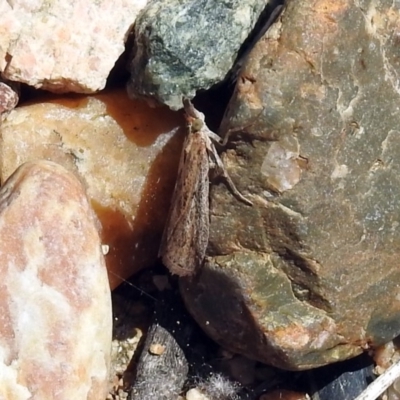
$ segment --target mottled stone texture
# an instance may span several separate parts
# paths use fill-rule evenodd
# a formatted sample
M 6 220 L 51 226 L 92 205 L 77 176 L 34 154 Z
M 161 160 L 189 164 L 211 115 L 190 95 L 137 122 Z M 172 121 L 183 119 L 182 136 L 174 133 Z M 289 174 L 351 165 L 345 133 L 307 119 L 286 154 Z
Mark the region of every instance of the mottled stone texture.
M 182 109 L 182 97 L 193 98 L 197 90 L 206 89 L 223 80 L 235 61 L 239 49 L 254 26 L 260 14 L 266 5 L 267 0 L 157 0 L 149 3 L 138 18 L 135 27 L 135 40 L 134 57 L 130 65 L 131 77 L 128 87 L 130 95 L 134 97 L 143 96 L 156 99 L 174 109 Z
M 0 314 L 0 398 L 7 400 L 38 400 L 105 399 L 107 388 L 111 342 L 112 320 L 110 293 L 100 239 L 96 228 L 95 217 L 82 186 L 74 175 L 55 163 L 43 161 L 25 164 L 18 169 L 0 190 Z
M 168 200 L 174 187 L 184 129 L 184 122 L 180 113 L 174 113 L 166 108 L 151 109 L 145 103 L 128 99 L 124 90 L 114 90 L 94 96 L 75 96 L 71 98 L 62 98 L 54 96 L 49 99 L 41 99 L 40 103 L 19 107 L 11 112 L 3 121 L 0 134 L 0 181 L 7 179 L 18 166 L 27 161 L 38 159 L 46 159 L 59 163 L 80 177 L 86 187 L 88 195 L 101 222 L 103 243 L 110 247 L 106 259 L 112 289 L 139 270 L 155 263 L 169 205 Z
M 4 77 L 14 81 L 22 82 L 35 87 L 58 92 L 79 92 L 90 93 L 103 88 L 110 71 L 124 49 L 124 43 L 138 13 L 145 5 L 148 0 L 104 0 L 92 1 L 78 0 L 70 2 L 61 0 L 45 1 L 15 0 L 11 1 L 0 1 L 0 71 Z
M 399 3 L 387 0 L 359 2 L 309 0 L 301 2 L 289 1 L 284 14 L 254 49 L 241 75 L 222 129 L 245 127 L 240 134 L 232 134 L 230 145 L 224 156 L 225 165 L 239 189 L 255 203 L 251 208 L 237 201 L 223 185 L 214 186 L 211 199 L 211 228 L 208 255 L 202 274 L 194 281 L 182 281 L 182 291 L 189 308 L 206 331 L 223 346 L 270 364 L 287 369 L 305 369 L 352 357 L 367 348 L 384 343 L 400 333 L 400 119 L 399 52 L 400 24 Z
M 0 78 L 0 114 L 6 113 L 14 109 L 18 102 L 19 98 L 19 84 L 13 83 L 4 79 Z

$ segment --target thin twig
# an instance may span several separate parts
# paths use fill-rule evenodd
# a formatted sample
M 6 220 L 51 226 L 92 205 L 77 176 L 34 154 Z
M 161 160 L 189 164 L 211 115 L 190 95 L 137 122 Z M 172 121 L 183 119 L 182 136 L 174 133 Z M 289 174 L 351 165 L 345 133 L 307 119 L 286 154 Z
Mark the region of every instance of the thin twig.
M 381 375 L 366 388 L 355 400 L 376 400 L 380 395 L 384 393 L 386 389 L 394 383 L 400 376 L 400 360 L 394 364 L 390 367 Z

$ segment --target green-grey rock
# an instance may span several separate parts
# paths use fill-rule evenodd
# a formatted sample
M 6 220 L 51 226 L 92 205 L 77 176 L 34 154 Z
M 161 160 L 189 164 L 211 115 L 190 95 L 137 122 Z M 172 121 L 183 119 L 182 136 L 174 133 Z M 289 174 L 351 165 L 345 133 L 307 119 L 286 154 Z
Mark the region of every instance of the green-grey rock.
M 131 76 L 128 86 L 129 96 L 153 98 L 173 109 L 182 109 L 182 97 L 193 98 L 197 90 L 206 89 L 223 80 L 235 61 L 239 49 L 253 28 L 268 1 L 264 0 L 153 0 L 146 7 L 136 21 L 134 55 L 130 65 Z
M 230 175 L 241 192 L 253 201 L 253 207 L 241 204 L 223 184 L 212 186 L 210 241 L 204 268 L 194 280 L 181 280 L 181 289 L 188 308 L 209 335 L 229 349 L 281 368 L 296 370 L 311 368 L 345 359 L 388 341 L 400 334 L 400 59 L 399 54 L 400 20 L 399 3 L 388 0 L 361 0 L 357 2 L 310 0 L 300 2 L 291 0 L 279 20 L 257 44 L 242 71 L 222 127 L 224 133 L 230 128 L 244 127 L 241 134 L 233 134 L 223 159 Z

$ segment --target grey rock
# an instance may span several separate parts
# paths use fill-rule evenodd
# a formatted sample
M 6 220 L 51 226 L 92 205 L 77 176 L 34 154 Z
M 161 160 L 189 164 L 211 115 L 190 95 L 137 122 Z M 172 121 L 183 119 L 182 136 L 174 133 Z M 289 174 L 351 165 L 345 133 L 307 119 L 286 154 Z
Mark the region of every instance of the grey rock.
M 232 134 L 223 159 L 230 175 L 240 191 L 254 202 L 253 208 L 238 202 L 224 185 L 213 185 L 211 192 L 210 240 L 204 267 L 195 280 L 181 280 L 181 289 L 187 306 L 205 331 L 218 342 L 231 350 L 282 368 L 296 370 L 311 368 L 349 358 L 392 339 L 400 333 L 400 112 L 399 59 L 400 25 L 399 3 L 387 0 L 327 3 L 316 0 L 297 1 L 291 0 L 278 21 L 256 45 L 241 73 L 221 130 L 243 127 L 241 134 Z
M 309 389 L 309 393 L 311 397 L 320 400 L 354 400 L 361 394 L 376 377 L 373 371 L 373 360 L 366 354 L 364 354 L 349 360 L 313 370 L 306 373 Z
M 139 359 L 137 363 L 137 371 L 130 399 L 133 400 L 176 400 L 181 392 L 189 370 L 189 366 L 184 349 L 188 342 L 189 336 L 186 330 L 182 328 L 180 319 L 184 311 L 182 306 L 182 302 L 177 302 L 175 294 L 167 292 L 162 294 L 158 300 L 154 315 L 153 321 L 147 333 L 145 342 Z M 190 331 L 190 325 L 184 325 Z
M 182 97 L 193 98 L 197 90 L 206 89 L 223 80 L 235 61 L 240 47 L 248 36 L 266 5 L 266 0 L 159 0 L 150 2 L 136 21 L 134 56 L 130 66 L 131 78 L 128 84 L 128 91 L 131 97 L 143 97 L 153 98 L 175 110 L 182 108 Z

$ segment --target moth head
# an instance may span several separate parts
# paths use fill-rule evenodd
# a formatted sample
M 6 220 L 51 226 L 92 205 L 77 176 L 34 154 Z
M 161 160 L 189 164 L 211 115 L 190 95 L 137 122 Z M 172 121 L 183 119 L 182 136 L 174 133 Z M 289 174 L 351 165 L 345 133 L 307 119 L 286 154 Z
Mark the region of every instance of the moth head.
M 204 122 L 201 119 L 197 118 L 192 120 L 190 126 L 191 132 L 198 132 L 202 130 L 204 126 Z

